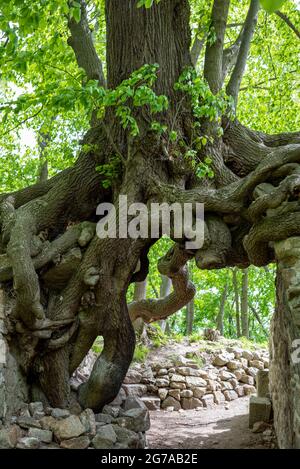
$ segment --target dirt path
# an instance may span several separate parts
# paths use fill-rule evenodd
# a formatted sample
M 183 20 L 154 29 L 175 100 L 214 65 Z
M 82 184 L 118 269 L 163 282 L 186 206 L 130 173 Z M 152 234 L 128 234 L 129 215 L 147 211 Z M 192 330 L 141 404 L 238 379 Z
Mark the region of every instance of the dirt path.
M 266 448 L 262 441 L 262 434 L 253 434 L 248 427 L 248 415 L 249 397 L 238 399 L 226 404 L 227 410 L 223 404 L 209 409 L 202 409 L 198 411 L 169 412 L 165 411 L 151 412 L 151 429 L 147 433 L 149 447 L 159 449 L 165 448 L 180 449 L 195 448 L 204 449 L 214 448 L 219 449 Z

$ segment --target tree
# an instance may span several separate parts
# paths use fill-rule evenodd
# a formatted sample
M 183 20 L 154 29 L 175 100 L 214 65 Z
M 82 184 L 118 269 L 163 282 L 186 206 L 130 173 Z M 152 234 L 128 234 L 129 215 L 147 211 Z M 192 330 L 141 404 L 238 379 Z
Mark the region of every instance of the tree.
M 219 334 L 224 335 L 224 317 L 225 305 L 227 297 L 228 291 L 228 284 L 226 281 L 226 283 L 221 296 L 219 310 L 216 322 L 217 330 L 221 333 Z
M 237 269 L 233 269 L 232 274 L 232 278 L 234 293 L 234 299 L 236 314 L 236 325 L 237 337 L 241 337 L 240 318 L 240 301 L 238 285 L 237 273 Z
M 249 338 L 249 328 L 248 307 L 248 269 L 244 269 L 243 271 L 242 280 L 241 302 L 241 322 L 242 336 Z
M 81 143 L 79 154 L 74 164 L 45 181 L 0 196 L 1 210 L 1 256 L 0 279 L 4 284 L 6 309 L 12 311 L 8 320 L 13 353 L 36 393 L 43 393 L 53 406 L 67 406 L 70 392 L 69 378 L 85 356 L 98 335 L 104 336 L 104 348 L 93 369 L 90 378 L 79 390 L 79 401 L 83 406 L 99 410 L 117 394 L 133 355 L 135 339 L 132 321 L 140 317 L 149 322 L 166 318 L 191 301 L 196 291 L 188 277 L 187 262 L 194 257 L 198 269 L 213 269 L 231 266 L 263 266 L 275 260 L 273 242 L 299 235 L 300 219 L 297 198 L 299 188 L 300 132 L 269 133 L 251 129 L 239 121 L 239 95 L 247 64 L 255 62 L 249 53 L 255 30 L 259 8 L 259 0 L 251 0 L 248 9 L 233 0 L 214 0 L 211 12 L 207 13 L 210 2 L 202 4 L 210 21 L 199 30 L 204 34 L 203 56 L 192 58 L 198 71 L 193 68 L 191 60 L 190 7 L 196 12 L 195 2 L 186 0 L 127 1 L 105 0 L 106 48 L 106 67 L 97 52 L 91 26 L 102 2 L 96 0 L 88 10 L 84 0 L 68 3 L 54 0 L 41 12 L 41 1 L 27 3 L 11 0 L 1 8 L 13 21 L 2 23 L 4 37 L 2 49 L 12 60 L 9 66 L 24 67 L 24 62 L 35 63 L 31 47 L 37 47 L 39 66 L 49 61 L 57 74 L 59 54 L 53 58 L 54 43 L 70 65 L 58 90 L 48 80 L 44 86 L 35 78 L 35 95 L 16 100 L 15 107 L 23 112 L 28 121 L 50 104 L 72 114 L 76 102 L 84 115 L 83 128 L 90 126 Z M 184 236 L 180 240 L 171 233 L 175 243 L 158 262 L 159 272 L 172 280 L 173 290 L 166 298 L 136 301 L 127 306 L 126 293 L 130 283 L 144 281 L 148 272 L 147 253 L 155 240 L 150 238 L 100 239 L 95 233 L 96 209 L 99 203 L 117 201 L 119 194 L 126 194 L 129 202 L 205 203 L 205 241 L 201 250 L 186 250 Z M 36 42 L 47 22 L 55 25 L 56 43 L 48 34 L 46 38 L 52 45 L 52 51 L 45 47 L 44 56 Z M 226 45 L 230 3 L 236 16 L 243 14 L 242 29 L 229 34 L 230 44 Z M 290 52 L 299 38 L 289 29 Z M 7 126 L 15 122 L 9 111 L 11 104 L 5 106 Z M 292 19 L 296 9 L 290 1 L 287 7 Z M 74 55 L 66 43 L 67 26 Z M 292 55 L 286 59 L 286 67 L 295 60 Z M 57 9 L 53 19 L 44 16 Z M 261 86 L 250 81 L 245 87 Z M 76 74 L 74 57 L 81 72 Z M 291 87 L 286 85 L 286 93 L 291 93 Z

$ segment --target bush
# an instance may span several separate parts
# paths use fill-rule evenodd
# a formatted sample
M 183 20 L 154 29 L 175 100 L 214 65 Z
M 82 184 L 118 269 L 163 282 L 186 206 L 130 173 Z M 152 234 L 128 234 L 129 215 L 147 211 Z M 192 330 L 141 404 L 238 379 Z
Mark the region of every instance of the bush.
M 146 359 L 149 353 L 149 349 L 145 346 L 141 344 L 137 344 L 135 350 L 133 360 L 135 362 L 144 362 Z

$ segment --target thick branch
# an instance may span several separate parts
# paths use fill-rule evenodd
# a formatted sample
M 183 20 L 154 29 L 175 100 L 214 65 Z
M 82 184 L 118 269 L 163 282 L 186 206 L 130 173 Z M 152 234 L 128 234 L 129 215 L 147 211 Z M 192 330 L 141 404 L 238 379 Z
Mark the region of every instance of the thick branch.
M 101 61 L 96 51 L 91 32 L 89 27 L 86 9 L 86 5 L 84 0 L 78 0 L 81 5 L 81 17 L 78 23 L 73 18 L 68 20 L 68 25 L 72 36 L 68 40 L 68 44 L 73 48 L 78 66 L 84 69 L 89 80 L 97 80 L 101 86 L 105 87 L 105 78 Z
M 148 323 L 159 320 L 165 319 L 180 309 L 191 301 L 195 294 L 195 286 L 189 281 L 188 274 L 188 270 L 185 265 L 191 255 L 186 252 L 178 245 L 176 245 L 159 261 L 158 266 L 160 273 L 169 277 L 172 281 L 173 289 L 172 293 L 161 299 L 149 299 L 132 302 L 128 307 L 130 317 L 132 322 L 138 318 L 141 318 Z
M 300 40 L 300 32 L 296 27 L 291 21 L 288 17 L 288 16 L 281 12 L 282 11 L 277 10 L 275 13 L 288 25 L 288 27 L 292 29 L 292 30 L 296 35 Z
M 229 47 L 224 50 L 222 67 L 223 75 L 222 79 L 224 83 L 224 81 L 226 77 L 230 70 L 235 66 L 238 56 L 243 36 L 243 28 L 241 28 L 241 30 L 235 42 Z
M 237 105 L 238 95 L 241 83 L 245 70 L 251 42 L 254 32 L 257 20 L 257 15 L 260 7 L 259 4 L 259 0 L 251 0 L 250 6 L 245 23 L 242 40 L 238 55 L 236 64 L 233 70 L 231 77 L 227 86 L 227 94 L 233 97 L 236 106 Z
M 196 67 L 199 57 L 203 48 L 205 42 L 205 38 L 199 39 L 197 35 L 196 36 L 193 43 L 190 54 L 191 56 L 191 60 L 194 67 Z
M 223 53 L 224 39 L 227 21 L 230 0 L 215 0 L 213 6 L 212 12 L 211 33 L 215 34 L 216 38 L 212 44 L 208 39 L 205 56 L 204 75 L 213 93 L 217 93 L 221 88 L 223 83 L 222 79 L 223 75 Z

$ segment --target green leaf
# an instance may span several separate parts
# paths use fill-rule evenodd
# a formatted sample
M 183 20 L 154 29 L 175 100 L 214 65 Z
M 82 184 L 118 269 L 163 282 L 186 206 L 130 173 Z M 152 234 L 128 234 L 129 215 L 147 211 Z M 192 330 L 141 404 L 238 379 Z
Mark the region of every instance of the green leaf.
M 177 139 L 177 132 L 175 131 L 171 131 L 169 134 L 170 141 L 175 142 Z
M 261 5 L 264 10 L 271 14 L 272 13 L 281 8 L 281 6 L 287 1 L 285 0 L 260 0 Z

